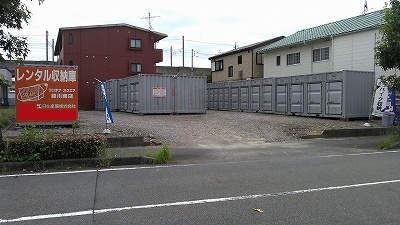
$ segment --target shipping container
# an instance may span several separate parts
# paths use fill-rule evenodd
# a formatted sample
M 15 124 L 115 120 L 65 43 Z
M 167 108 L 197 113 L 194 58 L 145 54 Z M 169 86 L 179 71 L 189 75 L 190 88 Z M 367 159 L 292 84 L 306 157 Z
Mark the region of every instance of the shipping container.
M 142 74 L 117 80 L 110 80 L 106 82 L 106 87 L 107 99 L 111 110 L 116 111 L 121 111 L 142 114 L 169 114 L 176 113 L 180 114 L 189 113 L 205 113 L 207 108 L 206 85 L 206 77 L 200 76 L 191 76 L 159 75 Z M 100 103 L 101 90 L 97 86 L 95 90 L 96 102 L 96 110 L 104 110 L 104 104 Z M 209 94 L 209 98 L 213 95 Z
M 110 80 L 108 80 L 104 82 L 105 84 L 105 88 L 107 101 L 109 106 L 112 111 L 118 110 L 118 97 L 117 99 L 118 93 L 118 80 L 114 79 Z M 104 110 L 105 108 L 104 99 L 103 95 L 101 91 L 101 85 L 99 84 L 95 86 L 95 110 Z
M 353 71 L 343 70 L 345 71 L 314 74 L 274 78 L 266 78 L 229 82 L 230 87 L 229 102 L 220 100 L 219 104 L 223 103 L 229 105 L 231 111 L 248 111 L 289 115 L 310 116 L 344 118 L 364 118 L 369 117 L 372 101 L 374 82 L 374 72 Z M 219 97 L 224 96 L 223 92 L 219 91 Z M 209 83 L 208 88 L 213 86 Z

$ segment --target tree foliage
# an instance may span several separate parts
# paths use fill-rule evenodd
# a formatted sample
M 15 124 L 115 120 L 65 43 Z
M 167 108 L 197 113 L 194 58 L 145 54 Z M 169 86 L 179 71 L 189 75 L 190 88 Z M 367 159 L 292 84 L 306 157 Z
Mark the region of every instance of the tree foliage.
M 396 69 L 400 69 L 400 4 L 399 0 L 390 0 L 390 6 L 392 7 L 387 7 L 383 10 L 385 23 L 380 26 L 380 30 L 382 37 L 377 43 L 375 50 L 375 56 L 377 60 L 377 64 L 385 70 Z
M 3 28 L 10 29 L 22 29 L 24 23 L 28 24 L 28 21 L 31 17 L 32 13 L 28 9 L 26 5 L 20 0 L 0 0 L 0 46 L 6 54 L 7 58 L 12 59 L 25 59 L 29 52 L 29 50 L 27 47 L 27 41 L 26 37 L 21 37 L 15 36 L 8 32 L 4 33 Z M 38 1 L 39 4 L 42 4 L 44 0 L 30 0 L 33 1 Z

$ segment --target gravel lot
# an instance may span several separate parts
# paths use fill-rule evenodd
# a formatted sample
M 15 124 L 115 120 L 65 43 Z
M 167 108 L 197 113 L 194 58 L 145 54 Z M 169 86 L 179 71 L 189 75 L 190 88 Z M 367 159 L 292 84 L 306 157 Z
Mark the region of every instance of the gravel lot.
M 346 121 L 342 120 L 292 116 L 255 113 L 224 111 L 207 111 L 206 114 L 159 115 L 140 115 L 122 112 L 113 112 L 114 124 L 107 125 L 111 132 L 110 136 L 149 136 L 175 147 L 239 147 L 259 145 L 268 142 L 276 142 L 293 141 L 298 140 L 301 136 L 321 134 L 323 130 L 330 129 L 361 128 L 365 122 L 369 122 L 374 127 L 380 127 L 380 120 L 368 121 L 364 120 Z M 105 115 L 104 111 L 79 111 L 79 116 L 80 126 L 76 131 L 76 133 L 86 134 L 101 133 L 105 127 Z M 11 127 L 4 134 L 4 136 L 12 136 L 19 135 L 20 130 L 16 130 Z M 72 133 L 72 128 L 63 128 L 61 129 L 56 129 L 55 133 Z

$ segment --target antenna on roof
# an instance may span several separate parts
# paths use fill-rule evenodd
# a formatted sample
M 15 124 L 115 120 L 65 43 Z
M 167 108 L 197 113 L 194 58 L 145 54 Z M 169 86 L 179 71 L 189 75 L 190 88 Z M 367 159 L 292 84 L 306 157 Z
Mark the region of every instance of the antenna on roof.
M 368 13 L 368 7 L 367 0 L 365 0 L 363 14 L 362 12 L 363 15 L 367 13 Z
M 153 28 L 151 24 L 155 17 L 156 18 L 161 16 L 151 16 L 151 14 L 149 11 L 148 16 L 142 17 L 139 19 L 144 19 L 148 22 L 149 26 L 149 30 L 153 30 Z

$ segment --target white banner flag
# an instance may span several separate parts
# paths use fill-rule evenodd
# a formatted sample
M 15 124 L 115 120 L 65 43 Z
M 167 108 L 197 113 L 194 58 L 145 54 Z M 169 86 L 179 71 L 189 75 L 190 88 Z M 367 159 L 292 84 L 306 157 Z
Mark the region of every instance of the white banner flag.
M 106 124 L 112 124 L 113 122 L 113 118 L 107 101 L 106 94 L 106 90 L 105 92 L 106 86 L 107 85 L 103 82 L 101 82 L 101 88 L 102 92 L 105 105 L 106 120 Z

